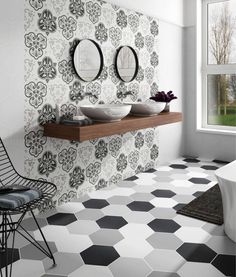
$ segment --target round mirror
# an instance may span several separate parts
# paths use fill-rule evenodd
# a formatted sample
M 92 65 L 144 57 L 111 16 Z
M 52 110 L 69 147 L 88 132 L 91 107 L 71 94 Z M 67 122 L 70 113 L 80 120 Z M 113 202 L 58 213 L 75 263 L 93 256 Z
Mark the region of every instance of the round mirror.
M 118 49 L 115 60 L 115 65 L 117 73 L 120 79 L 125 82 L 129 82 L 133 80 L 136 76 L 138 72 L 138 59 L 137 55 L 135 51 L 132 47 L 128 46 L 123 46 Z
M 103 57 L 102 52 L 99 46 L 95 41 L 88 39 L 84 39 L 79 42 L 75 49 L 73 58 L 75 71 L 76 71 L 80 79 L 84 81 L 89 82 L 94 80 L 98 78 L 102 70 L 103 66 Z

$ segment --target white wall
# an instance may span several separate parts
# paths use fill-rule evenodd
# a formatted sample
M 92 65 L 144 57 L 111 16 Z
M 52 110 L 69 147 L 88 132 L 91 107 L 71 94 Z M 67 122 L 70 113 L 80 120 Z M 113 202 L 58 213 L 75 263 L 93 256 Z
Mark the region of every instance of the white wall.
M 24 108 L 24 92 L 23 88 L 24 74 L 24 63 L 23 27 L 24 29 L 23 21 L 24 17 L 23 13 L 24 1 L 14 0 L 9 1 L 1 1 L 0 16 L 0 59 L 1 63 L 0 68 L 0 136 L 3 140 L 9 150 L 9 153 L 15 164 L 17 169 L 22 172 L 23 170 L 24 155 L 23 138 L 23 132 L 24 120 L 23 116 Z M 19 157 L 23 157 L 20 160 Z
M 24 1 L 14 0 L 1 2 L 0 17 L 0 58 L 1 62 L 0 71 L 0 135 L 4 140 L 8 148 L 14 163 L 19 170 L 23 170 L 23 153 L 24 149 L 23 144 L 24 108 L 23 96 L 24 90 L 23 86 L 24 70 L 24 66 L 23 62 L 24 58 L 23 32 L 24 24 Z M 156 17 L 161 19 L 160 24 L 160 56 L 159 85 L 160 89 L 167 90 L 172 89 L 180 99 L 171 104 L 171 111 L 181 111 L 182 107 L 182 58 L 182 36 L 183 14 L 183 0 L 147 0 L 146 2 L 142 0 L 109 0 L 109 2 Z M 183 140 L 182 135 L 182 124 L 178 123 L 160 127 L 160 161 L 164 162 L 178 157 L 182 152 L 181 144 Z
M 185 0 L 184 4 L 186 16 L 185 15 L 186 21 L 185 22 L 186 26 L 184 29 L 184 59 L 185 85 L 184 89 L 185 93 L 184 98 L 185 101 L 184 106 L 184 119 L 185 123 L 184 127 L 185 147 L 185 153 L 188 155 L 194 155 L 214 159 L 214 158 L 231 161 L 236 159 L 236 135 L 211 134 L 196 131 L 196 94 L 202 91 L 196 91 L 196 65 L 198 61 L 196 59 L 196 47 L 197 43 L 196 38 L 196 9 L 197 0 Z

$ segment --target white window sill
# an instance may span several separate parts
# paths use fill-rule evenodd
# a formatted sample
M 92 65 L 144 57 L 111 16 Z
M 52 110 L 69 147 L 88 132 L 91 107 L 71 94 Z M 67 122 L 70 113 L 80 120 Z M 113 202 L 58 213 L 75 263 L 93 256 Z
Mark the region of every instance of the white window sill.
M 202 128 L 197 128 L 197 132 L 212 134 L 227 135 L 231 135 L 236 136 L 236 127 L 232 127 L 232 130 L 219 129 L 217 128 L 211 127 L 213 128 L 209 127 L 204 127 L 206 128 L 200 127 Z

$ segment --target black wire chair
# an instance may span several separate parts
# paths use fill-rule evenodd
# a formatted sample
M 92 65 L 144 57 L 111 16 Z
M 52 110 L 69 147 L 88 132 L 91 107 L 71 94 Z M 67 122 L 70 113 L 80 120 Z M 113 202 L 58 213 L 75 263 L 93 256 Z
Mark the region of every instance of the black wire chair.
M 56 186 L 52 183 L 44 181 L 26 178 L 17 173 L 9 157 L 5 147 L 0 137 L 0 187 L 3 186 L 5 187 L 15 185 L 15 184 L 40 191 L 42 194 L 40 197 L 25 204 L 13 209 L 6 209 L 0 208 L 0 220 L 2 216 L 0 227 L 0 276 L 3 277 L 3 276 L 8 277 L 12 276 L 12 266 L 14 259 L 14 252 L 15 234 L 16 232 L 23 236 L 26 239 L 41 251 L 53 261 L 53 265 L 56 265 L 54 257 L 36 218 L 33 211 L 35 209 L 40 208 L 40 206 L 47 205 L 56 193 Z M 22 222 L 28 211 L 31 214 L 46 246 L 45 248 L 37 242 L 31 234 L 22 226 Z M 12 239 L 11 248 L 8 248 L 8 243 L 10 235 L 12 235 Z M 19 217 L 16 221 L 15 217 Z

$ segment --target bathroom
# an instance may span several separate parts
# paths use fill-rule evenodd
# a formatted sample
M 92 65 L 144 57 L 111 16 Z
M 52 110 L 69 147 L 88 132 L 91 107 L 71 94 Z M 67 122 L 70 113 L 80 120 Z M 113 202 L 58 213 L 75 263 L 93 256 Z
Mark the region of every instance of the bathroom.
M 235 114 L 231 115 L 235 125 L 209 125 L 207 121 L 206 97 L 204 93 L 202 68 L 204 63 L 203 46 L 204 40 L 205 6 L 223 5 L 227 2 L 234 21 L 235 0 L 226 1 L 198 0 L 150 0 L 146 1 L 103 0 L 28 0 L 22 1 L 13 0 L 1 2 L 0 47 L 1 67 L 0 136 L 16 170 L 25 177 L 52 183 L 56 186 L 56 191 L 50 202 L 34 211 L 55 259 L 56 266 L 52 266 L 52 261 L 17 233 L 15 241 L 16 256 L 12 268 L 12 276 L 94 276 L 138 276 L 142 277 L 169 276 L 183 277 L 188 276 L 236 276 L 235 269 L 236 245 L 224 232 L 224 225 L 215 224 L 176 213 L 178 209 L 189 203 L 202 193 L 217 184 L 215 171 L 227 165 L 221 161 L 231 162 L 236 160 Z M 90 135 L 83 139 L 75 136 L 70 126 L 58 124 L 54 127 L 67 127 L 65 132 L 66 138 L 50 129 L 57 116 L 69 115 L 81 116 L 80 106 L 125 103 L 143 103 L 159 91 L 172 91 L 177 98 L 170 102 L 170 112 L 151 117 L 134 117 L 133 122 L 122 127 L 119 122 L 103 123 L 91 134 L 96 124 L 86 127 Z M 100 50 L 99 55 L 103 61 L 102 71 L 93 81 L 86 82 L 80 79 L 73 66 L 73 56 L 78 40 L 93 40 Z M 118 49 L 123 46 L 130 46 L 137 54 L 138 67 L 135 78 L 127 82 L 122 81 L 116 73 L 115 62 Z M 28 213 L 23 224 L 37 241 L 43 241 L 31 217 Z M 235 61 L 231 60 L 222 74 L 235 76 Z M 232 36 L 232 60 L 234 58 L 236 30 Z M 233 101 L 231 92 L 228 106 L 233 106 Z M 210 75 L 216 69 L 210 67 Z M 49 65 L 51 72 L 44 70 Z M 1 261 L 6 257 L 0 254 Z M 161 123 L 161 117 L 167 119 Z M 120 122 L 127 122 L 125 117 Z

